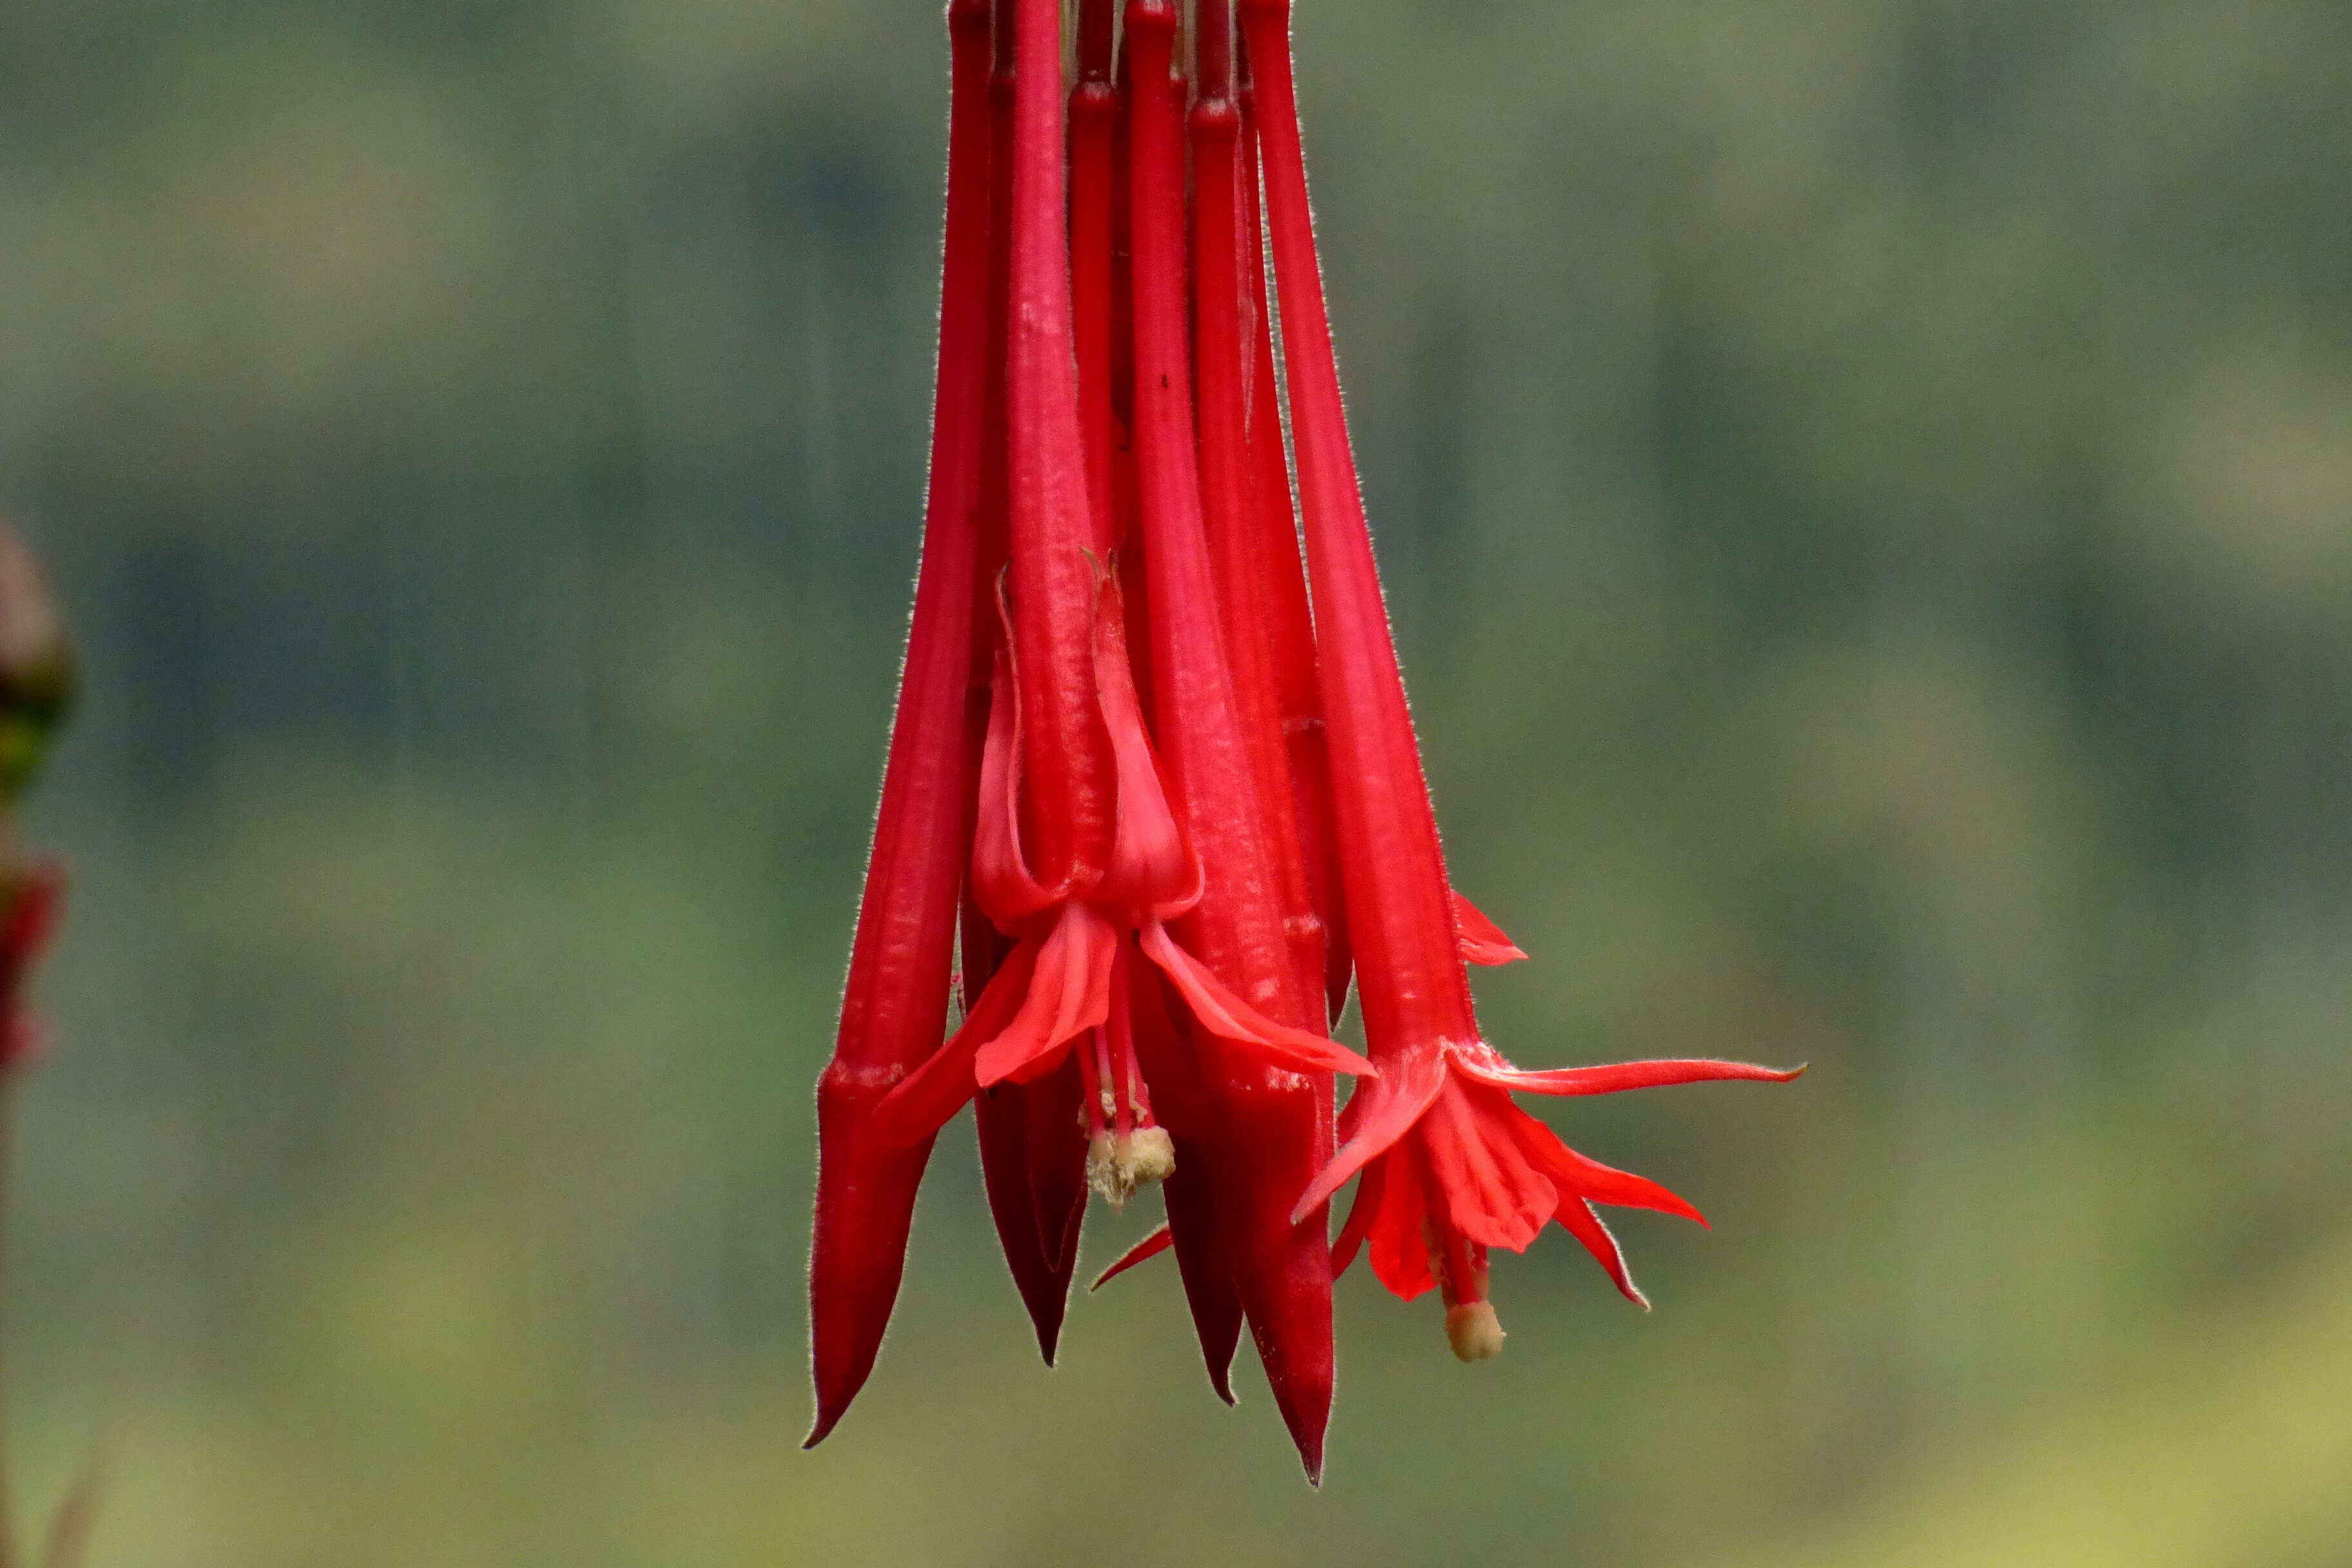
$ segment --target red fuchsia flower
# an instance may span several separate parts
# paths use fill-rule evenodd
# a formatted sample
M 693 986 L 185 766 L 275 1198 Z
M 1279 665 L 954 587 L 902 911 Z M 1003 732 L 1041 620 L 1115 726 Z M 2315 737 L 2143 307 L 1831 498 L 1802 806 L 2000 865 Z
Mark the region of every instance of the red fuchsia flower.
M 1522 1074 L 1480 1037 L 1463 963 L 1524 957 L 1495 926 L 1451 891 L 1386 616 L 1349 447 L 1312 232 L 1291 68 L 1288 0 L 1239 0 L 1264 144 L 1264 175 L 1289 384 L 1291 417 L 1331 764 L 1330 799 L 1367 1040 L 1381 1076 L 1360 1088 L 1341 1121 L 1342 1149 L 1298 1200 L 1302 1218 L 1360 1171 L 1365 1176 L 1333 1256 L 1342 1270 L 1368 1237 L 1377 1275 L 1406 1300 L 1437 1283 L 1444 1297 L 1450 1343 L 1465 1362 L 1496 1354 L 1503 1337 L 1486 1291 L 1488 1248 L 1521 1250 L 1555 1217 L 1593 1254 L 1628 1296 L 1639 1300 L 1613 1241 L 1591 1207 L 1597 1203 L 1653 1208 L 1697 1219 L 1698 1212 L 1660 1186 L 1580 1157 L 1509 1100 L 1511 1091 L 1574 1095 L 1711 1079 L 1788 1079 L 1795 1073 L 1717 1061 L 1655 1062 Z
M 1081 1085 L 1076 1062 L 1031 1083 L 1001 1085 L 975 1103 L 975 1121 L 987 1198 L 1000 1243 L 1047 1365 L 1054 1363 L 1072 1278 L 1087 1196 Z M 1007 442 L 1009 417 L 1005 396 L 1011 268 L 1012 158 L 999 154 L 990 166 L 986 374 L 980 409 L 983 439 L 982 559 L 987 564 L 974 626 L 975 721 L 981 733 L 986 729 L 992 671 L 1002 632 L 993 595 L 1007 552 Z M 981 910 L 968 873 L 961 919 L 961 994 L 968 1014 L 1013 947 Z M 991 146 L 1002 150 L 1012 146 L 1014 105 L 1013 31 L 1008 22 L 986 25 L 994 47 L 988 92 Z M 1072 161 L 1079 159 L 1080 123 L 1087 117 L 1073 90 Z M 1108 264 L 1106 239 L 1102 267 L 1087 268 L 1094 300 L 1104 291 L 1099 274 Z M 977 801 L 980 753 L 975 749 L 967 787 Z M 1108 317 L 1103 331 L 1080 334 L 1091 352 L 1108 335 Z
M 1241 347 L 1233 320 L 1240 289 L 1233 237 L 1235 194 L 1230 183 L 1200 204 L 1215 217 L 1201 226 L 1224 254 L 1202 265 L 1198 289 L 1188 288 L 1185 191 L 1186 87 L 1172 61 L 1179 15 L 1173 0 L 1129 0 L 1125 14 L 1131 85 L 1129 182 L 1133 265 L 1134 404 L 1141 545 L 1150 605 L 1153 697 L 1171 799 L 1200 861 L 1204 892 L 1177 928 L 1213 974 L 1275 1021 L 1309 1037 L 1321 1033 L 1321 932 L 1308 905 L 1280 742 L 1278 704 L 1249 572 L 1231 569 L 1250 509 L 1239 469 Z M 1328 1244 L 1320 1213 L 1293 1220 L 1289 1202 L 1331 1146 L 1331 1063 L 1286 1061 L 1240 1049 L 1195 1006 L 1187 1024 L 1202 1103 L 1180 1167 L 1207 1165 L 1208 1225 L 1171 1205 L 1171 1228 L 1211 1361 L 1213 1379 L 1226 1392 L 1210 1328 L 1231 1321 L 1203 1310 L 1201 1279 L 1229 1276 L 1283 1415 L 1312 1477 L 1319 1473 L 1333 1376 Z M 1212 3 L 1196 14 L 1204 89 L 1196 125 L 1234 121 L 1223 8 Z M 1202 425 L 1217 428 L 1196 438 L 1188 322 L 1196 299 L 1204 321 Z M 1203 501 L 1213 487 L 1227 570 L 1220 572 Z M 1204 450 L 1221 469 L 1213 487 L 1203 484 Z

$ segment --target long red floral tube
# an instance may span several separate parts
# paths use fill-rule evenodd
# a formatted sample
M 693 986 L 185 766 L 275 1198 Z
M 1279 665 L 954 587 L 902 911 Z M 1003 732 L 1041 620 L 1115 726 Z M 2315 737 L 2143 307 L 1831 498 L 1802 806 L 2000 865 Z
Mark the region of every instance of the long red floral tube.
M 990 31 L 987 0 L 956 0 L 949 13 L 952 65 L 949 189 L 935 417 L 925 543 L 898 706 L 834 1058 L 818 1082 L 820 1169 L 811 1264 L 812 1351 L 817 1407 L 810 1445 L 830 1432 L 869 1374 L 899 1285 L 915 1197 L 931 1142 L 887 1142 L 875 1137 L 874 1114 L 885 1094 L 940 1047 L 972 813 L 967 792 L 968 711 L 983 464 L 982 429 L 987 334 Z
M 1126 12 L 1133 94 L 1129 184 L 1133 254 L 1139 507 L 1151 599 L 1155 701 L 1171 794 L 1202 868 L 1203 895 L 1177 928 L 1216 976 L 1271 1017 L 1298 1030 L 1320 1022 L 1320 952 L 1307 911 L 1286 779 L 1279 777 L 1278 717 L 1261 640 L 1226 635 L 1257 610 L 1245 582 L 1216 570 L 1204 518 L 1187 341 L 1184 85 L 1171 61 L 1178 14 L 1172 0 L 1130 0 Z M 1333 1375 L 1328 1253 L 1319 1215 L 1294 1223 L 1287 1200 L 1311 1173 L 1329 1139 L 1329 1075 L 1239 1053 L 1196 1021 L 1193 1042 L 1211 1121 L 1203 1135 L 1218 1236 L 1279 1408 L 1311 1476 L 1319 1474 Z M 1197 280 L 1203 315 L 1213 299 L 1229 316 L 1239 296 L 1239 271 L 1229 265 Z M 1204 403 L 1232 469 L 1240 460 L 1233 412 Z M 1239 378 L 1239 343 L 1227 332 L 1216 345 L 1223 392 Z M 1236 472 L 1218 485 L 1219 509 L 1246 510 Z
M 1080 1092 L 1075 1063 L 1033 1084 L 1002 1086 L 975 1103 L 975 1121 L 985 1189 L 1003 1252 L 1047 1364 L 1055 1363 L 1075 1266 L 1086 1196 L 1086 1141 L 1076 1119 Z M 973 704 L 967 713 L 974 735 L 985 735 L 992 693 L 989 680 L 1003 636 L 995 601 L 996 581 L 1008 552 L 1007 377 L 1012 160 L 996 156 L 990 164 L 986 363 L 981 412 L 984 454 L 978 612 L 973 618 Z M 960 933 L 960 992 L 967 1010 L 979 999 L 1013 947 L 979 907 L 967 872 Z M 1009 148 L 1012 137 L 1014 75 L 1009 0 L 994 0 L 992 20 L 993 67 L 989 82 L 991 146 Z M 965 795 L 976 803 L 983 749 L 975 742 L 969 753 Z
M 905 673 L 835 1056 L 819 1082 L 820 1176 L 810 1287 L 819 1441 L 871 1373 L 902 1273 L 915 1194 L 938 1130 L 974 1099 L 983 1176 L 999 1241 L 1049 1363 L 1057 1348 L 1090 1188 L 1115 1206 L 1158 1184 L 1168 1219 L 1096 1281 L 1172 1252 L 1212 1385 L 1224 1398 L 1244 1327 L 1310 1479 L 1319 1479 L 1334 1387 L 1332 1282 L 1360 1252 L 1395 1294 L 1441 1290 L 1454 1353 L 1483 1360 L 1503 1342 L 1487 1289 L 1490 1249 L 1521 1249 L 1556 1218 L 1639 1300 L 1596 1204 L 1699 1215 L 1665 1188 L 1581 1156 L 1511 1100 L 1795 1073 L 1708 1059 L 1518 1071 L 1480 1036 L 1465 968 L 1528 956 L 1450 884 L 1398 667 L 1346 428 L 1307 199 L 1285 0 L 1080 0 L 1066 49 L 1065 0 L 952 0 L 948 217 L 930 495 Z M 1352 984 L 1368 1055 L 1328 1037 Z M 1351 1179 L 1359 1185 L 1335 1241 L 1328 1205 Z M 946 1004 L 959 970 L 963 1014 L 950 1031 Z M 1337 1111 L 1337 1074 L 1357 1085 Z

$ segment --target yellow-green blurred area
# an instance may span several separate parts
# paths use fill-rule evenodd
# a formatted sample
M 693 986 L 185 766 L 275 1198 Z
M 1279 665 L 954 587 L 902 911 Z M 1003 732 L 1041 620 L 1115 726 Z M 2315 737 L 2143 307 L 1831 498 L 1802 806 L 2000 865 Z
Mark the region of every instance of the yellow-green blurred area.
M 2325 1568 L 2352 1552 L 2352 9 L 2335 0 L 1298 0 L 1299 58 L 1327 268 L 1370 504 L 1456 880 L 1536 958 L 1477 981 L 1491 1038 L 1528 1067 L 1685 1053 L 1814 1064 L 1796 1086 L 1712 1086 L 1540 1108 L 1582 1150 L 1688 1194 L 1716 1229 L 1630 1214 L 1617 1226 L 1657 1310 L 1630 1308 L 1565 1236 L 1496 1265 L 1506 1356 L 1456 1366 L 1436 1310 L 1347 1278 L 1329 1482 L 1308 1490 L 1253 1369 L 1232 1412 L 1210 1395 L 1165 1262 L 1074 1306 L 1059 1371 L 1044 1371 L 990 1234 L 968 1130 L 940 1142 L 891 1341 L 851 1417 L 803 1455 L 812 1079 L 829 1048 L 919 540 L 946 108 L 943 28 L 931 0 L 15 0 L 0 7 L 0 500 L 46 556 L 85 644 L 88 701 L 26 826 L 75 867 L 75 907 L 38 991 L 54 1053 L 20 1098 L 7 1356 L 20 1493 L 37 1511 L 96 1450 L 108 1476 L 94 1563 L 159 1568 L 720 1568 L 735 1564 L 1591 1564 L 1619 1568 Z M 1150 1199 L 1089 1221 L 1083 1279 L 1158 1218 Z

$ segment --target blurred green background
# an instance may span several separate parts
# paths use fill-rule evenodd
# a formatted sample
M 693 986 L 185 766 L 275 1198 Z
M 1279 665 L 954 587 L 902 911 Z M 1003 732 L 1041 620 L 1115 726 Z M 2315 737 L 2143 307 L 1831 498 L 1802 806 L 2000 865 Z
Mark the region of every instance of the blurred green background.
M 58 1044 L 24 1099 L 9 1317 L 20 1485 L 38 1506 L 97 1448 L 111 1477 L 96 1562 L 179 1568 L 801 1563 L 2321 1566 L 2352 1550 L 2352 11 L 2336 0 L 1300 0 L 1300 55 L 1326 258 L 1371 509 L 1457 879 L 1538 958 L 1479 979 L 1491 1037 L 1528 1066 L 1701 1051 L 1815 1065 L 1792 1089 L 1713 1088 L 1545 1109 L 1580 1147 L 1690 1194 L 1716 1231 L 1631 1215 L 1618 1227 L 1658 1310 L 1634 1312 L 1563 1236 L 1496 1268 L 1508 1355 L 1455 1366 L 1433 1310 L 1346 1279 L 1330 1482 L 1307 1489 L 1253 1367 L 1231 1413 L 1204 1388 L 1170 1271 L 1076 1305 L 1059 1372 L 1042 1371 L 986 1226 L 968 1127 L 940 1144 L 891 1342 L 860 1405 L 824 1449 L 802 1455 L 811 1079 L 828 1049 L 918 543 L 946 85 L 938 5 L 920 0 L 11 0 L 0 8 L 0 499 L 46 556 L 86 644 L 89 700 L 30 822 L 76 866 L 77 906 L 39 994 Z M 1089 1268 L 1153 1223 L 1093 1215 Z

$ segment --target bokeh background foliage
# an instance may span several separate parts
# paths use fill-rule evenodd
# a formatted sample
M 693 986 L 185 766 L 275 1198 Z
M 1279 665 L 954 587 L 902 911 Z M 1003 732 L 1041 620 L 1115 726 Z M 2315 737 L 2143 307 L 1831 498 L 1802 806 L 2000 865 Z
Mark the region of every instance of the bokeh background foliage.
M 14 0 L 0 8 L 0 493 L 48 557 L 87 643 L 89 705 L 33 818 L 80 874 L 70 933 L 43 984 L 60 1048 L 26 1100 L 11 1356 L 26 1479 L 47 1496 L 96 1442 L 110 1456 L 100 1562 L 163 1565 L 1234 1563 L 2316 1566 L 2352 1553 L 2352 13 L 2335 0 L 1300 0 L 1301 54 L 1328 264 L 1373 514 L 1457 877 L 1538 959 L 1479 983 L 1492 1036 L 1531 1065 L 1700 1050 L 1816 1064 L 1792 1089 L 1696 1089 L 1561 1112 L 1578 1144 L 1688 1192 L 1719 1226 L 1622 1226 L 1657 1312 L 1633 1313 L 1561 1238 L 1496 1268 L 1508 1356 L 1456 1368 L 1434 1319 L 1347 1280 L 1332 1482 L 1304 1489 L 1260 1386 L 1228 1414 L 1202 1387 L 1171 1279 L 1147 1275 L 1075 1310 L 1062 1371 L 1043 1373 L 987 1236 L 968 1132 L 942 1142 L 893 1341 L 858 1411 L 804 1458 L 801 1269 L 813 1157 L 808 1085 L 828 1046 L 917 542 L 945 88 L 937 6 L 914 0 Z M 1150 1221 L 1091 1222 L 1098 1261 Z

